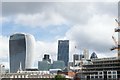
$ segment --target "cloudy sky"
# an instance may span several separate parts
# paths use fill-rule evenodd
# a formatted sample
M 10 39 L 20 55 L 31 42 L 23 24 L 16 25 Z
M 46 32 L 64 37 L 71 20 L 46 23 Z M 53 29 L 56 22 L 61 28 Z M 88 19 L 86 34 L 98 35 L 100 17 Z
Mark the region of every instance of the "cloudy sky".
M 116 51 L 110 51 L 110 49 L 114 44 L 114 43 L 111 37 L 113 34 L 116 38 L 117 36 L 116 32 L 115 34 L 114 32 L 114 28 L 118 26 L 114 19 L 116 19 L 118 15 L 118 2 L 2 2 L 2 12 L 0 18 L 0 24 L 2 25 L 0 37 L 0 63 L 4 64 L 8 69 L 9 61 L 9 36 L 14 33 L 17 32 L 21 32 L 28 33 L 32 34 L 35 38 L 36 41 L 35 48 L 34 56 L 35 62 L 33 66 L 37 68 L 37 62 L 38 60 L 42 60 L 44 52 L 50 54 L 52 60 L 56 60 L 57 58 L 57 48 L 58 40 L 70 40 L 70 51 L 69 55 L 70 61 L 72 61 L 72 57 L 74 53 L 82 54 L 83 50 L 84 49 L 88 49 L 90 54 L 95 51 L 99 58 L 106 57 L 111 57 L 116 56 Z M 77 47 L 75 50 L 75 46 Z

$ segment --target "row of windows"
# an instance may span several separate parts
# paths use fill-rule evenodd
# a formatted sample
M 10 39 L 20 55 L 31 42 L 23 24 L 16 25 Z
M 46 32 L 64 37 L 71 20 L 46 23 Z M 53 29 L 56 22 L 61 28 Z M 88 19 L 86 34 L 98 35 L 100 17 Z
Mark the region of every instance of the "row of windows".
M 117 71 L 107 71 L 107 74 L 103 74 L 105 73 L 103 71 L 99 71 L 98 74 L 92 74 L 91 73 L 90 78 L 104 78 L 105 75 L 108 79 L 109 78 L 117 78 Z
M 82 67 L 87 69 L 94 68 L 103 68 L 106 67 L 104 68 L 110 67 L 114 68 L 114 67 L 118 68 L 116 67 L 120 68 L 120 64 L 110 64 L 112 65 L 108 64 L 105 64 L 101 65 L 94 65 L 88 66 L 84 66 Z

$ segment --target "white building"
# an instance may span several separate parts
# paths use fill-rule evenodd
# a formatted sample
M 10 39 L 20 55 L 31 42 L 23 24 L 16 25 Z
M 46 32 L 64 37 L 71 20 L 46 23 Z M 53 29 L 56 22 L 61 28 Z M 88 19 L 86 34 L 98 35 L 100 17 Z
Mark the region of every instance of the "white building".
M 89 50 L 88 49 L 84 49 L 83 54 L 85 59 L 89 59 Z
M 0 74 L 5 73 L 5 66 L 2 64 L 0 64 Z

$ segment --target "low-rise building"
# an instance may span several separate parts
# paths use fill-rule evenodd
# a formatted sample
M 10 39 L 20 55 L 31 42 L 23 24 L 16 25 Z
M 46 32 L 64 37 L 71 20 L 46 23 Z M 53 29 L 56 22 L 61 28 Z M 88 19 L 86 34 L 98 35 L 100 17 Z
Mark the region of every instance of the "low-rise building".
M 52 69 L 62 69 L 62 71 L 65 67 L 65 65 L 64 61 L 53 61 L 53 64 L 51 66 Z
M 82 64 L 81 69 L 77 74 L 77 76 L 79 76 L 80 78 L 81 75 L 85 77 L 84 78 L 90 79 L 94 79 L 92 78 L 97 79 L 99 79 L 97 78 L 106 80 L 109 79 L 118 79 L 116 80 L 120 79 L 120 58 L 118 57 L 112 57 L 110 58 L 96 58 L 89 60 L 88 61 L 89 64 Z
M 50 69 L 51 65 L 52 64 L 47 61 L 38 61 L 38 70 L 43 71 L 48 71 Z

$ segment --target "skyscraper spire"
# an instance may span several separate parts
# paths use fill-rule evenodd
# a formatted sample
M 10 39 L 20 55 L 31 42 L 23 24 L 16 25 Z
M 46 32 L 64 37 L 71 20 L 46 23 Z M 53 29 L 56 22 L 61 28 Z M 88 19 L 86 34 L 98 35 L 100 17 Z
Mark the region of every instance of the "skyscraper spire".
M 20 73 L 22 70 L 22 65 L 20 61 L 18 72 L 17 70 L 17 73 Z
M 22 65 L 20 61 L 20 64 L 19 71 L 22 71 Z
M 17 71 L 19 74 L 21 70 L 22 72 L 22 66 L 21 62 L 20 62 L 18 71 Z

